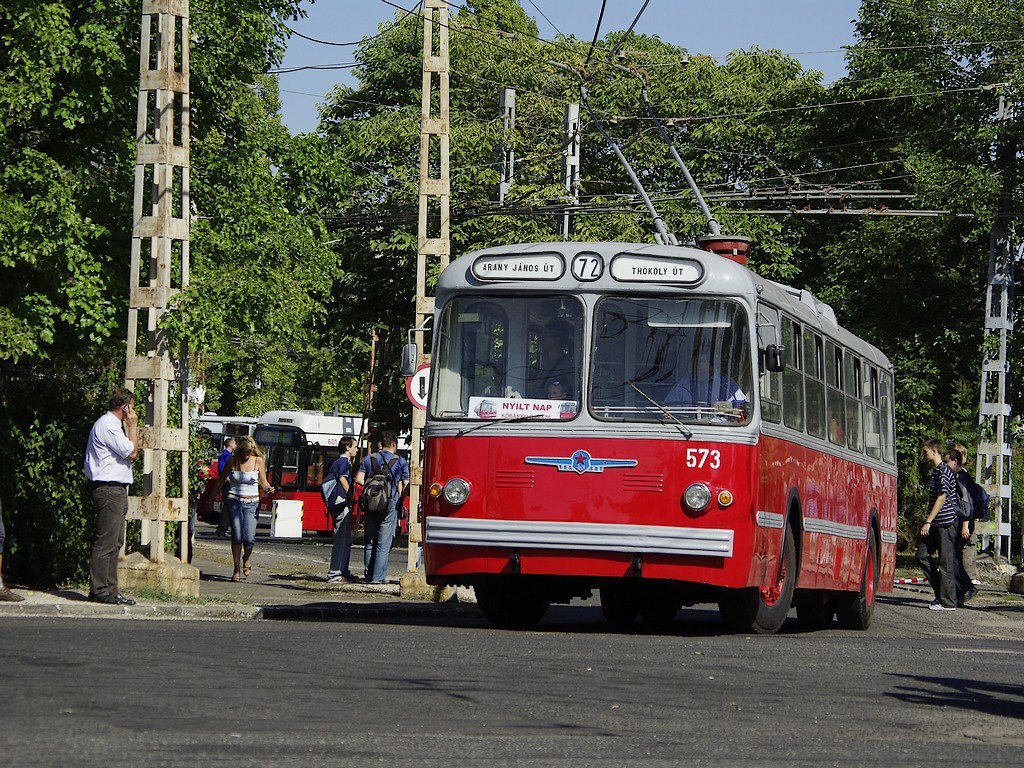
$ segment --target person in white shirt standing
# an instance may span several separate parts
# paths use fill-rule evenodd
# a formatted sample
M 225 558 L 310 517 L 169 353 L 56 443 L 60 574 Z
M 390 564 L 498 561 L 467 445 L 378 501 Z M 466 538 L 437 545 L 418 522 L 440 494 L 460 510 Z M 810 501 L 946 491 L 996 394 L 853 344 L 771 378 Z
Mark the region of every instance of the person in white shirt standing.
M 95 602 L 119 605 L 134 605 L 135 601 L 121 594 L 118 587 L 117 563 L 120 550 L 124 543 L 124 526 L 128 505 L 128 488 L 133 481 L 132 462 L 139 452 L 138 419 L 134 406 L 134 395 L 129 389 L 119 388 L 113 391 L 108 402 L 108 410 L 96 421 L 91 429 L 86 449 L 84 467 L 89 483 L 96 519 L 96 537 L 92 548 L 90 564 L 90 588 L 89 599 Z

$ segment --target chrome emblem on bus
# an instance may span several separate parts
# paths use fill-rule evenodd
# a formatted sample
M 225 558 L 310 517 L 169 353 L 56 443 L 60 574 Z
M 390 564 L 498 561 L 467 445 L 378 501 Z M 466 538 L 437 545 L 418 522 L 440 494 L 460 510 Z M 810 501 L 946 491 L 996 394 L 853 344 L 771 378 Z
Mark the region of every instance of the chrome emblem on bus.
M 560 471 L 574 471 L 581 475 L 585 473 L 601 473 L 606 468 L 621 468 L 637 466 L 637 460 L 627 459 L 610 459 L 594 458 L 585 450 L 577 450 L 569 458 L 545 457 L 525 457 L 525 463 L 538 465 L 555 466 Z

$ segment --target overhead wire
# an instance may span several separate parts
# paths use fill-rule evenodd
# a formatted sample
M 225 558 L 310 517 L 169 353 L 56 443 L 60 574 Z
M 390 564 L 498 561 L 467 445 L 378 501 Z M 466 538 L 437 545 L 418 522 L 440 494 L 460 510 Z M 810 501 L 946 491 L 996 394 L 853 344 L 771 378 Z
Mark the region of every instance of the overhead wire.
M 585 70 L 592 56 L 599 36 L 604 14 L 605 12 L 607 0 L 602 0 L 602 2 L 593 38 L 591 42 L 589 50 L 583 66 L 584 71 Z
M 700 117 L 666 118 L 685 122 L 694 122 L 733 117 L 741 117 L 749 115 L 760 115 L 788 111 L 812 109 L 826 107 L 848 105 L 904 98 L 913 98 L 991 89 L 995 85 L 984 85 L 970 88 L 946 89 L 932 92 L 909 94 L 896 94 L 887 96 L 858 99 L 793 107 L 785 107 L 768 109 L 762 108 L 740 112 L 725 113 Z M 494 38 L 498 38 L 496 34 L 484 29 L 449 25 L 453 29 L 459 33 L 467 33 L 475 32 Z M 798 176 L 806 176 L 816 173 L 834 172 L 842 169 L 821 169 L 813 172 L 781 175 L 775 178 L 783 179 Z M 537 92 L 525 91 L 539 97 L 552 100 L 558 103 L 564 103 L 564 97 L 556 97 Z M 463 72 L 461 74 L 477 78 L 482 81 L 497 85 L 505 85 L 475 73 Z M 599 34 L 601 20 L 599 17 L 597 31 L 589 52 L 587 62 L 591 58 L 596 44 L 596 38 Z M 407 15 L 398 21 L 402 21 L 416 9 L 411 11 L 386 0 L 381 0 L 387 4 L 404 11 Z M 630 116 L 620 116 L 619 120 L 644 119 Z M 522 56 L 522 51 L 509 51 L 518 56 Z M 341 68 L 340 64 L 322 68 Z M 620 41 L 620 45 L 627 38 L 628 32 Z M 296 71 L 304 68 L 294 68 L 286 71 Z M 928 46 L 906 46 L 906 48 L 913 47 L 930 47 Z M 899 161 L 894 160 L 879 164 L 884 164 Z M 469 9 L 463 8 L 471 13 L 476 13 Z M 766 181 L 774 177 L 764 177 Z M 891 49 L 896 49 L 901 47 L 887 47 Z M 537 61 L 535 57 L 526 56 Z

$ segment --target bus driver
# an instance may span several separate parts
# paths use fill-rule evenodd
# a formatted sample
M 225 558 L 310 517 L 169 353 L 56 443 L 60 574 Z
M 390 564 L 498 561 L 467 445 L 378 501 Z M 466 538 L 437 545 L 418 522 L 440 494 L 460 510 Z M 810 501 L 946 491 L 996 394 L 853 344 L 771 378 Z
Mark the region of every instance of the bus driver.
M 728 374 L 721 370 L 712 370 L 709 351 L 703 350 L 696 353 L 693 367 L 675 382 L 664 401 L 664 405 L 692 405 L 703 404 L 710 405 L 722 402 L 729 402 L 733 408 L 742 409 L 747 405 L 747 397 L 741 387 Z

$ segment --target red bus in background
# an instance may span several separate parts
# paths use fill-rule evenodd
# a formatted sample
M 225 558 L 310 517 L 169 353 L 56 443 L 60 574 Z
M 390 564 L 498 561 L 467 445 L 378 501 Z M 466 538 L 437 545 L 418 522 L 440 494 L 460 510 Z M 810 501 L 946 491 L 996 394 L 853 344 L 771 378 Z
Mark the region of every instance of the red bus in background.
M 261 497 L 258 514 L 259 525 L 270 525 L 274 500 L 299 500 L 303 502 L 302 527 L 304 532 L 331 534 L 334 526 L 320 494 L 321 482 L 332 464 L 340 456 L 339 441 L 344 435 L 359 438 L 363 427 L 363 419 L 361 415 L 314 411 L 275 410 L 264 414 L 259 418 L 253 437 L 265 452 L 269 483 L 277 489 L 273 496 Z
M 891 364 L 880 351 L 837 324 L 833 311 L 810 294 L 764 279 L 733 260 L 695 248 L 662 245 L 557 242 L 493 248 L 468 254 L 448 265 L 438 280 L 425 440 L 422 530 L 426 579 L 433 585 L 472 585 L 483 613 L 498 625 L 529 625 L 541 619 L 550 604 L 599 593 L 603 612 L 612 623 L 668 623 L 683 604 L 716 603 L 727 625 L 744 632 L 775 633 L 793 606 L 802 625 L 865 628 L 871 623 L 877 593 L 892 590 L 897 528 L 893 378 Z
M 274 410 L 259 416 L 253 437 L 265 452 L 269 483 L 277 489 L 271 497 L 261 497 L 258 513 L 258 524 L 269 526 L 275 500 L 301 500 L 303 505 L 302 528 L 304 533 L 332 535 L 333 523 L 321 496 L 321 483 L 334 461 L 340 456 L 339 441 L 344 435 L 359 439 L 363 431 L 364 421 L 362 415 L 315 411 Z M 353 478 L 366 451 L 363 450 L 353 461 Z M 353 528 L 361 522 L 357 509 L 351 517 Z M 399 529 L 407 533 L 407 520 L 403 520 Z M 408 510 L 408 496 L 404 501 Z

